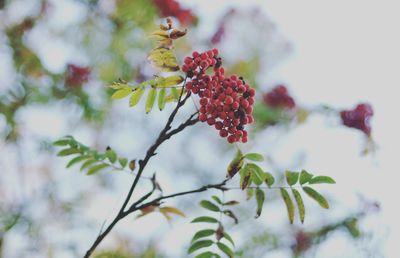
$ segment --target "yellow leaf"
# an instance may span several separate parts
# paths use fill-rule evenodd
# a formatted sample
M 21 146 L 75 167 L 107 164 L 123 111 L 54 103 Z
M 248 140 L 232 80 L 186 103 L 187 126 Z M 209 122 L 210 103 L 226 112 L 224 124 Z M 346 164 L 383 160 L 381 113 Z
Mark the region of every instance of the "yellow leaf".
M 185 217 L 185 214 L 180 210 L 174 207 L 172 207 L 166 206 L 168 207 L 163 207 L 159 208 L 160 210 L 160 212 L 165 213 L 172 213 L 180 216 Z
M 121 99 L 127 97 L 128 95 L 132 93 L 132 89 L 129 87 L 125 87 L 123 88 L 118 90 L 114 92 L 112 96 L 110 97 L 113 99 Z

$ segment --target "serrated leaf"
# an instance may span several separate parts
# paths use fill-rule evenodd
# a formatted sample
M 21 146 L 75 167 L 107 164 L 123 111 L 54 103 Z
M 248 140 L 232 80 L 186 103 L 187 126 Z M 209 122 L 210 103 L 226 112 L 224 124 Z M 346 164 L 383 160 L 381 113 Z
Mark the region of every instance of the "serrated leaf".
M 157 90 L 155 88 L 151 88 L 148 93 L 146 102 L 145 107 L 145 112 L 148 113 L 151 111 L 154 105 L 155 100 L 157 95 Z
M 237 217 L 236 216 L 233 212 L 234 211 L 229 210 L 225 210 L 224 209 L 223 214 L 233 219 L 236 225 L 237 223 L 238 225 L 238 221 L 239 222 Z
M 129 87 L 125 87 L 116 91 L 112 94 L 111 98 L 115 100 L 124 98 L 131 94 L 132 93 L 132 89 Z
M 252 188 L 248 188 L 246 194 L 246 200 L 250 200 L 254 195 L 254 189 Z
M 191 241 L 192 243 L 201 238 L 207 237 L 213 235 L 216 231 L 213 229 L 207 229 L 199 231 L 193 236 L 193 237 Z
M 148 58 L 151 61 L 152 65 L 164 71 L 175 71 L 179 70 L 179 66 L 177 62 L 176 58 L 173 52 L 169 49 L 164 48 L 160 47 L 152 50 Z
M 166 100 L 165 95 L 166 97 L 166 89 L 164 88 L 160 90 L 158 96 L 158 107 L 161 112 L 165 107 Z
M 220 211 L 220 208 L 211 202 L 206 200 L 202 200 L 200 203 L 200 206 L 211 211 L 218 212 Z
M 83 152 L 79 149 L 75 148 L 67 148 L 69 149 L 64 149 L 59 152 L 58 152 L 57 156 L 63 157 L 61 156 L 66 156 L 74 154 L 77 154 Z
M 309 196 L 317 202 L 322 208 L 329 209 L 329 204 L 327 200 L 319 193 L 317 191 L 310 187 L 306 187 L 307 186 L 303 187 L 303 189 L 306 193 Z
M 115 151 L 111 149 L 108 149 L 106 152 L 106 156 L 109 160 L 111 163 L 115 163 L 117 159 L 117 155 Z
M 132 107 L 133 107 L 138 104 L 138 103 L 143 95 L 145 91 L 145 89 L 144 87 L 140 87 L 136 89 L 132 94 L 129 101 L 129 106 Z
M 247 165 L 246 163 L 245 169 L 249 169 L 251 174 L 251 181 L 257 185 L 261 185 L 263 183 L 266 178 L 265 172 L 257 165 L 253 163 L 248 163 Z
M 299 178 L 299 174 L 298 172 L 286 171 L 285 174 L 286 180 L 289 185 L 292 186 L 297 183 Z
M 302 170 L 300 176 L 300 180 L 299 180 L 301 185 L 302 185 L 308 182 L 312 179 L 313 175 L 309 173 L 305 170 Z
M 230 163 L 227 170 L 227 177 L 232 178 L 242 167 L 244 162 L 243 159 L 244 158 L 242 152 L 239 150 L 238 149 L 234 158 Z
M 255 192 L 257 205 L 256 218 L 257 218 L 261 215 L 265 198 L 265 194 L 264 193 L 260 188 L 256 188 L 256 194 Z
M 235 245 L 235 244 L 232 238 L 228 233 L 224 232 L 224 233 L 223 237 L 229 241 L 234 247 Z
M 86 161 L 81 165 L 80 170 L 81 171 L 82 171 L 86 168 L 93 164 L 94 163 L 98 161 L 96 160 L 92 158 L 93 159 L 90 159 Z
M 180 216 L 185 217 L 185 214 L 180 210 L 174 207 L 165 206 L 167 207 L 163 207 L 159 208 L 161 212 L 172 213 Z
M 163 78 L 163 82 L 161 87 L 169 87 L 177 85 L 183 82 L 184 78 L 182 76 L 176 75 L 172 75 L 174 76 L 171 76 Z
M 305 208 L 303 200 L 300 193 L 296 189 L 292 189 L 292 192 L 296 201 L 298 209 L 301 222 L 302 223 L 304 223 L 305 213 Z
M 222 204 L 225 206 L 230 206 L 239 204 L 239 202 L 235 200 L 231 200 L 233 201 L 228 201 Z
M 201 222 L 208 223 L 218 223 L 218 220 L 212 217 L 204 216 L 200 216 L 202 217 L 198 217 L 191 221 L 191 223 L 203 223 Z
M 125 158 L 119 158 L 119 160 L 118 160 L 120 165 L 121 165 L 122 168 L 125 168 L 127 164 L 127 159 Z
M 66 168 L 70 168 L 71 166 L 84 160 L 90 158 L 90 156 L 86 155 L 82 155 L 84 156 L 78 156 L 70 160 L 66 166 Z
M 251 183 L 250 181 L 251 171 L 247 169 L 243 168 L 241 168 L 239 172 L 240 178 L 240 187 L 242 190 L 246 189 L 249 184 Z
M 200 240 L 202 241 L 193 242 L 188 251 L 189 254 L 194 252 L 195 251 L 200 249 L 203 248 L 211 246 L 213 243 L 213 241 L 211 240 Z
M 218 204 L 222 204 L 222 202 L 219 197 L 218 197 L 214 195 L 213 194 L 212 199 L 218 203 Z
M 292 225 L 294 221 L 294 206 L 293 202 L 285 188 L 280 188 L 281 195 L 283 199 L 286 206 L 289 220 Z
M 272 174 L 268 172 L 264 172 L 265 176 L 265 180 L 264 181 L 269 187 L 273 185 L 275 181 L 275 179 Z
M 330 184 L 334 184 L 336 183 L 335 180 L 328 176 L 316 176 L 312 178 L 311 178 L 308 183 L 311 184 L 319 184 L 323 183 Z
M 70 144 L 71 140 L 69 139 L 62 139 L 58 140 L 54 142 L 53 141 L 53 145 L 58 146 L 65 146 Z
M 175 100 L 179 100 L 180 94 L 180 92 L 175 88 L 171 88 L 171 93 L 173 96 Z
M 107 164 L 99 164 L 97 165 L 96 165 L 90 168 L 86 174 L 88 175 L 92 175 L 96 173 L 105 168 L 109 167 L 109 165 Z
M 244 157 L 249 160 L 256 161 L 263 161 L 264 159 L 262 155 L 258 153 L 249 153 L 244 156 Z
M 205 252 L 195 256 L 195 258 L 211 258 L 216 257 L 214 253 L 209 251 Z
M 229 258 L 232 258 L 233 256 L 233 251 L 226 245 L 221 242 L 217 242 L 217 245 L 219 249 L 227 255 L 228 255 Z

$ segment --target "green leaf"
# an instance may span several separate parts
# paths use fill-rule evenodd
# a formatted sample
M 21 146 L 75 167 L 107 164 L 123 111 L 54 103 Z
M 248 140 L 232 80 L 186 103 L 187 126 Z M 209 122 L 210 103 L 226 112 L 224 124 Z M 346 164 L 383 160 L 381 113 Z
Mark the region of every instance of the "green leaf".
M 257 205 L 256 218 L 257 218 L 261 215 L 265 198 L 265 194 L 264 193 L 260 188 L 256 188 L 256 194 L 255 192 Z
M 233 257 L 233 251 L 226 245 L 221 242 L 217 242 L 217 245 L 219 249 L 231 258 Z
M 220 208 L 214 204 L 209 201 L 205 200 L 203 200 L 200 202 L 200 206 L 202 206 L 202 207 L 211 211 L 218 212 L 220 211 Z
M 88 170 L 87 175 L 91 175 L 96 173 L 105 168 L 109 167 L 109 165 L 107 164 L 99 164 L 97 165 L 96 165 L 92 167 Z
M 216 201 L 217 203 L 222 205 L 222 202 L 219 197 L 218 197 L 214 195 L 213 194 L 212 199 Z
M 180 92 L 175 88 L 171 88 L 171 92 L 175 99 L 175 100 L 179 100 L 180 94 Z
M 197 250 L 203 248 L 211 246 L 213 243 L 213 241 L 211 240 L 203 240 L 195 242 L 190 246 L 190 247 L 188 251 L 189 254 L 192 253 Z
M 165 108 L 166 98 L 165 99 L 166 93 L 166 89 L 164 88 L 160 90 L 158 96 L 158 106 L 160 111 L 161 111 Z
M 111 163 L 115 163 L 117 159 L 117 155 L 114 150 L 110 149 L 109 148 L 106 152 L 106 156 L 109 160 Z
M 202 253 L 194 257 L 197 258 L 211 258 L 215 257 L 215 254 L 212 252 L 209 251 Z
M 308 183 L 311 184 L 319 184 L 321 183 L 334 184 L 336 183 L 335 180 L 330 177 L 326 176 L 317 176 L 310 179 Z
M 239 202 L 235 200 L 231 200 L 233 201 L 229 201 L 222 204 L 225 206 L 230 206 L 239 204 Z
M 248 188 L 246 192 L 246 200 L 250 200 L 254 195 L 254 189 L 252 188 Z
M 96 162 L 98 161 L 96 160 L 92 158 L 93 159 L 90 159 L 86 161 L 81 165 L 80 170 L 81 171 L 82 171 L 87 167 L 91 165 Z
M 262 155 L 258 153 L 249 153 L 244 156 L 244 157 L 249 160 L 256 161 L 263 161 L 264 159 Z
M 213 229 L 207 229 L 199 231 L 193 236 L 193 237 L 191 241 L 192 243 L 201 238 L 207 237 L 213 235 L 216 231 Z
M 67 165 L 66 168 L 68 168 L 77 163 L 79 163 L 79 162 L 89 158 L 91 157 L 87 155 L 82 155 L 84 156 L 78 156 L 70 160 Z
M 224 233 L 223 237 L 229 241 L 233 246 L 235 246 L 234 242 L 232 238 L 228 233 L 224 232 Z
M 309 173 L 305 170 L 302 170 L 300 176 L 300 184 L 302 185 L 308 182 L 312 179 L 313 175 Z
M 127 164 L 127 159 L 125 158 L 119 158 L 119 161 L 118 159 L 120 166 L 121 164 L 122 169 L 123 167 L 124 169 Z
M 305 213 L 305 208 L 303 200 L 300 193 L 296 189 L 292 189 L 292 192 L 296 201 L 299 212 L 299 216 L 300 216 L 301 223 L 304 223 Z
M 59 152 L 58 152 L 57 156 L 63 157 L 61 156 L 66 156 L 74 154 L 77 154 L 83 152 L 79 149 L 75 148 L 67 148 L 69 149 L 64 149 Z
M 70 144 L 71 140 L 72 139 L 62 139 L 58 140 L 54 142 L 53 141 L 53 145 L 58 146 L 65 146 Z
M 132 94 L 130 98 L 129 105 L 131 107 L 133 107 L 138 104 L 138 103 L 143 95 L 145 91 L 145 89 L 144 87 L 140 87 L 136 89 Z
M 244 169 L 247 167 L 243 167 L 245 168 L 240 169 L 239 173 L 240 177 L 240 188 L 243 190 L 247 188 L 247 187 L 251 182 L 250 183 L 251 171 L 248 169 Z
M 317 202 L 322 208 L 329 209 L 329 204 L 327 200 L 319 193 L 317 191 L 310 187 L 303 187 L 303 189 L 306 193 L 309 196 Z
M 123 88 L 118 90 L 114 92 L 112 96 L 110 97 L 115 100 L 117 99 L 121 99 L 126 97 L 130 94 L 132 93 L 132 89 L 129 87 L 125 87 Z
M 225 210 L 224 209 L 223 214 L 233 219 L 236 225 L 237 223 L 238 225 L 239 220 L 238 222 L 238 219 L 233 212 L 234 211 L 229 210 Z
M 269 187 L 273 185 L 275 181 L 275 179 L 272 174 L 268 172 L 264 172 L 265 176 L 265 180 L 264 181 Z
M 183 82 L 184 78 L 182 76 L 176 75 L 172 75 L 174 76 L 171 76 L 163 78 L 163 80 L 162 85 L 160 85 L 158 86 L 164 87 L 168 87 L 177 85 Z
M 285 203 L 287 210 L 289 220 L 292 225 L 294 221 L 294 206 L 293 202 L 285 188 L 280 188 L 281 195 Z
M 218 220 L 212 217 L 204 216 L 200 216 L 202 217 L 198 217 L 191 221 L 191 223 L 202 223 L 200 222 L 209 223 L 218 223 Z
M 249 169 L 251 174 L 251 181 L 255 183 L 257 185 L 261 185 L 264 181 L 266 178 L 265 172 L 257 165 L 253 163 L 248 163 L 247 165 L 246 163 L 245 169 Z
M 148 113 L 152 110 L 157 94 L 157 90 L 155 88 L 151 88 L 148 93 L 146 102 L 145 107 L 145 112 Z
M 243 159 L 244 158 L 242 152 L 238 149 L 234 158 L 230 163 L 227 170 L 227 177 L 232 178 L 242 167 L 244 162 Z
M 292 186 L 298 182 L 299 176 L 299 172 L 286 171 L 285 174 L 286 179 L 288 184 L 291 186 Z

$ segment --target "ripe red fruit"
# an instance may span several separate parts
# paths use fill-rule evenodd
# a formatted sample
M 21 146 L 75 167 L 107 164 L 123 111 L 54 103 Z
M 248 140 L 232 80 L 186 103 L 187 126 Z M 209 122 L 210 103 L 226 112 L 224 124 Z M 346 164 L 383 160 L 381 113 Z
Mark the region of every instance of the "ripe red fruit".
M 341 115 L 342 122 L 345 126 L 361 130 L 363 132 L 367 135 L 370 136 L 371 132 L 371 128 L 370 121 L 373 115 L 373 110 L 371 105 L 367 103 L 363 103 L 358 105 L 352 110 L 344 110 L 340 112 L 340 117 Z
M 200 110 L 199 120 L 213 126 L 218 130 L 221 137 L 228 137 L 228 142 L 231 143 L 238 141 L 247 142 L 247 133 L 244 129 L 245 125 L 254 120 L 251 115 L 253 111 L 254 97 L 255 91 L 249 85 L 244 83 L 243 78 L 235 75 L 228 77 L 224 75 L 221 58 L 218 57 L 218 50 L 214 49 L 201 53 L 193 52 L 191 57 L 185 58 L 185 71 L 189 79 L 186 84 L 186 89 L 191 91 L 200 97 Z M 215 74 L 208 75 L 206 72 L 211 65 Z
M 279 108 L 293 109 L 295 107 L 295 103 L 293 99 L 288 93 L 286 87 L 282 85 L 278 85 L 269 92 L 267 92 L 264 96 L 264 103 L 270 107 Z
M 91 71 L 89 67 L 83 67 L 72 64 L 68 64 L 67 67 L 66 76 L 66 80 L 65 82 L 67 86 L 76 87 L 78 87 L 87 82 L 91 73 Z
M 222 138 L 223 136 L 223 138 L 228 136 L 228 132 L 226 130 L 222 129 L 222 131 L 221 129 L 219 133 Z

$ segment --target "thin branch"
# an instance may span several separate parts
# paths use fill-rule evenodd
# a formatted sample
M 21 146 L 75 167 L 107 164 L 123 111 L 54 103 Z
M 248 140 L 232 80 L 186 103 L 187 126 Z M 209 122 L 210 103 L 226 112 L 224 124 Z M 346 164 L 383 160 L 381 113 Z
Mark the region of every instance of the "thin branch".
M 217 189 L 223 191 L 227 189 L 223 186 L 225 186 L 226 182 L 230 180 L 230 178 L 226 179 L 220 183 L 216 184 L 212 184 L 206 185 L 196 189 L 177 193 L 160 197 L 136 207 L 132 207 L 126 212 L 130 213 L 153 205 L 158 203 L 163 200 L 185 195 L 202 192 L 206 191 L 210 189 Z
M 190 116 L 191 117 L 175 129 L 171 131 L 168 131 L 171 129 L 171 125 L 179 109 L 184 105 L 188 98 L 190 98 L 191 93 L 189 91 L 183 98 L 183 90 L 179 97 L 177 105 L 173 111 L 170 115 L 165 126 L 161 132 L 153 145 L 148 149 L 144 158 L 138 162 L 139 164 L 139 168 L 134 180 L 129 190 L 124 202 L 119 211 L 117 215 L 105 231 L 98 236 L 92 245 L 85 254 L 84 258 L 90 257 L 93 252 L 105 237 L 119 221 L 129 214 L 131 212 L 125 210 L 139 181 L 142 177 L 142 174 L 148 162 L 152 156 L 156 155 L 156 151 L 158 147 L 172 136 L 181 131 L 188 126 L 195 124 L 199 119 L 193 119 L 197 112 Z M 148 198 L 152 194 L 147 194 L 141 198 L 141 202 Z

